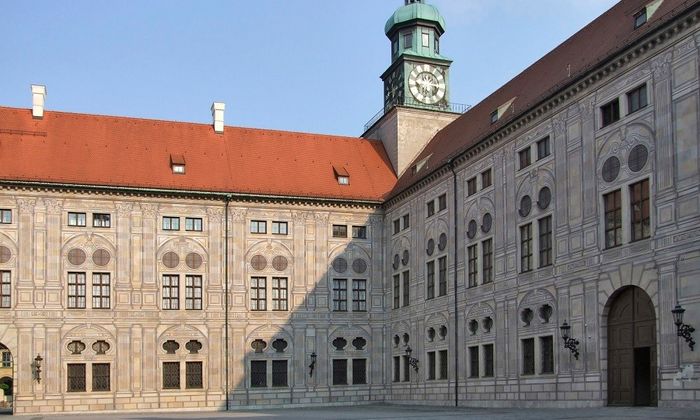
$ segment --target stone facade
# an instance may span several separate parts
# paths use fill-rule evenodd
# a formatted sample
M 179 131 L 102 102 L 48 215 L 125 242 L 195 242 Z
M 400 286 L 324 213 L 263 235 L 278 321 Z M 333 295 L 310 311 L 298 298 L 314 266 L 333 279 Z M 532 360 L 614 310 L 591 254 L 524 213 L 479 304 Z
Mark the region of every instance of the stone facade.
M 700 203 L 697 192 L 700 180 L 698 126 L 698 58 L 700 34 L 697 24 L 650 50 L 636 54 L 620 68 L 602 70 L 602 75 L 567 99 L 524 116 L 506 135 L 494 136 L 455 161 L 455 176 L 448 168 L 387 203 L 385 221 L 387 278 L 409 271 L 410 304 L 389 311 L 390 334 L 386 338 L 385 365 L 392 370 L 392 357 L 403 356 L 406 343 L 421 362 L 421 370 L 405 369 L 405 358 L 399 358 L 400 375 L 387 385 L 387 400 L 403 403 L 455 404 L 455 386 L 460 406 L 596 406 L 608 404 L 608 352 L 607 319 L 612 301 L 627 285 L 641 288 L 651 299 L 655 310 L 656 352 L 658 356 L 658 405 L 697 407 L 700 396 L 699 355 L 677 336 L 671 311 L 678 301 L 686 310 L 685 323 L 700 324 L 700 297 L 697 286 L 700 267 Z M 650 199 L 650 235 L 633 241 L 631 185 L 648 179 Z M 447 294 L 427 299 L 429 264 L 441 255 L 437 248 L 428 254 L 443 233 L 447 239 Z M 606 246 L 604 195 L 619 190 L 622 197 L 622 239 L 619 246 Z M 551 218 L 552 261 L 539 268 L 539 221 Z M 437 348 L 448 350 L 447 379 L 429 380 L 430 352 Z M 601 107 L 617 98 L 620 102 L 621 119 L 603 127 Z M 579 340 L 578 360 L 565 347 L 558 327 L 565 321 L 571 325 L 571 336 Z M 645 85 L 648 105 L 630 114 L 628 92 Z M 530 223 L 532 270 L 523 268 L 522 227 Z M 483 282 L 483 247 L 487 239 L 491 245 L 494 282 Z M 526 375 L 523 346 L 528 338 L 534 338 L 534 372 Z M 618 174 L 607 182 L 602 175 L 605 162 L 612 156 L 619 158 Z M 446 193 L 448 207 L 429 216 L 428 205 Z M 545 340 L 553 340 L 552 366 L 542 369 Z M 493 345 L 493 374 L 484 374 L 486 346 Z M 642 164 L 630 160 L 631 151 L 642 144 L 648 155 Z M 430 328 L 447 327 L 446 338 L 430 338 Z M 549 153 L 539 158 L 537 142 L 549 139 Z M 529 147 L 532 162 L 522 166 L 519 153 Z M 408 252 L 408 264 L 391 265 L 391 261 Z M 473 373 L 471 351 L 478 352 L 478 374 Z M 542 204 L 541 190 L 548 187 L 551 199 Z M 395 292 L 390 285 L 384 294 L 390 305 Z M 476 284 L 469 286 L 468 271 L 475 271 Z M 474 269 L 470 265 L 470 247 L 475 250 Z M 482 185 L 484 171 L 490 171 L 490 181 Z M 527 213 L 523 209 L 524 196 L 530 197 Z M 552 315 L 542 316 L 540 309 L 547 306 Z M 403 217 L 410 219 L 409 228 L 403 229 Z M 397 290 L 404 296 L 403 278 Z M 391 225 L 399 219 L 398 231 Z M 435 285 L 439 276 L 435 267 Z

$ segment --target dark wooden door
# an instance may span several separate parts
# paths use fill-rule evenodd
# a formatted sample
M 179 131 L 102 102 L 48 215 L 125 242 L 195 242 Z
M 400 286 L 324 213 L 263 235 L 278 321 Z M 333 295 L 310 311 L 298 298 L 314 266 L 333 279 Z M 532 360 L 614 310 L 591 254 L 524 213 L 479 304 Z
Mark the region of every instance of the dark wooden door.
M 652 302 L 648 296 L 642 289 L 635 287 L 629 287 L 619 293 L 611 305 L 608 318 L 608 405 L 657 405 L 657 386 L 655 313 Z

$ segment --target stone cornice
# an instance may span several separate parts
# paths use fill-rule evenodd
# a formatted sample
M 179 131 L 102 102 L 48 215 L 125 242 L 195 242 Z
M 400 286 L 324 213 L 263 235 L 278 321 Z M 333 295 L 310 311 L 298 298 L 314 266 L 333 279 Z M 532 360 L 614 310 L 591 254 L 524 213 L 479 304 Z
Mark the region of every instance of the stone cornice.
M 603 59 L 597 67 L 585 70 L 581 75 L 572 78 L 571 82 L 559 86 L 555 86 L 549 91 L 553 92 L 538 103 L 526 106 L 525 110 L 495 132 L 487 135 L 475 144 L 457 152 L 433 171 L 390 198 L 383 204 L 386 212 L 397 203 L 405 199 L 441 177 L 448 171 L 450 163 L 456 167 L 463 165 L 481 155 L 484 151 L 489 150 L 511 135 L 520 131 L 538 118 L 544 115 L 551 115 L 555 109 L 563 108 L 571 105 L 572 101 L 585 97 L 587 90 L 608 80 L 616 73 L 645 58 L 660 46 L 677 37 L 691 26 L 700 20 L 700 5 L 695 5 L 688 10 L 680 17 L 662 26 L 630 46 L 628 45 L 610 54 L 607 58 Z M 464 168 L 455 168 L 459 170 Z

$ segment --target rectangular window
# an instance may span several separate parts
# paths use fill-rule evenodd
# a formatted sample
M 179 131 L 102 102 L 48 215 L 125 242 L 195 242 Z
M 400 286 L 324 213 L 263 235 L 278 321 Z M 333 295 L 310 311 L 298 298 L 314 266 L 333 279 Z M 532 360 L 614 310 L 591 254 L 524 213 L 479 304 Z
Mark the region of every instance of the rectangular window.
M 186 310 L 202 310 L 202 276 L 198 275 L 188 275 L 185 277 L 186 281 L 185 285 L 186 299 L 185 301 L 186 305 Z
M 446 194 L 443 194 L 438 197 L 438 211 L 442 211 L 446 209 L 447 209 L 447 199 Z
M 93 213 L 93 227 L 109 228 L 111 225 L 111 215 L 109 214 L 97 213 Z
M 436 379 L 436 353 L 433 351 L 427 353 L 428 359 L 428 375 L 427 379 L 432 380 Z
M 435 261 L 430 261 L 426 263 L 426 299 L 430 299 L 434 298 L 435 294 Z
M 353 311 L 362 312 L 367 310 L 366 305 L 366 280 L 362 279 L 354 279 L 353 282 Z
M 523 169 L 527 167 L 531 164 L 530 147 L 528 147 L 518 152 L 519 160 L 519 169 Z
M 612 101 L 602 106 L 601 107 L 602 128 L 619 120 L 620 119 L 619 102 L 617 98 Z
M 403 381 L 407 382 L 410 381 L 410 372 L 409 357 L 405 355 L 403 357 L 402 355 L 403 363 Z
M 92 392 L 103 392 L 110 391 L 110 363 L 92 363 Z
M 0 360 L 0 367 L 7 368 L 11 368 L 12 366 L 12 357 L 10 352 L 9 351 L 5 351 L 3 352 L 2 353 L 2 357 Z
M 393 234 L 395 234 L 399 233 L 400 229 L 400 219 L 397 219 L 393 221 Z
M 538 220 L 539 234 L 539 267 L 544 267 L 552 264 L 552 230 L 551 215 Z
M 162 219 L 162 230 L 177 231 L 181 230 L 180 229 L 180 221 L 179 217 L 172 217 L 164 216 Z
M 399 38 L 394 38 L 392 41 L 392 53 L 395 55 L 398 51 L 399 44 L 398 39 Z
M 185 369 L 186 367 L 186 389 L 203 389 L 202 370 L 202 362 L 186 362 Z
M 267 361 L 262 360 L 262 361 L 257 360 L 253 360 L 251 363 L 251 388 L 266 387 L 267 385 Z
M 484 364 L 484 377 L 494 377 L 494 348 L 493 344 L 487 344 L 483 346 Z
M 288 387 L 288 364 L 287 360 L 272 360 L 272 387 Z
M 447 257 L 443 256 L 438 259 L 438 282 L 439 286 L 438 295 L 443 296 L 447 294 Z
M 198 218 L 186 217 L 185 220 L 185 230 L 188 231 L 202 231 L 203 229 L 202 219 Z
M 469 378 L 479 378 L 479 346 L 472 346 L 468 348 L 469 358 Z
M 404 41 L 404 49 L 412 49 L 413 38 L 412 33 L 408 32 L 410 33 L 406 33 L 403 35 Z
M 11 308 L 11 271 L 0 271 L 0 308 Z
M 489 188 L 492 184 L 492 174 L 491 169 L 487 169 L 481 173 L 481 177 L 482 189 Z
M 333 279 L 333 311 L 338 311 L 342 312 L 347 311 L 347 279 Z
M 256 311 L 266 311 L 266 277 L 251 277 L 251 310 Z
M 540 337 L 541 364 L 541 374 L 550 374 L 554 373 L 554 364 L 553 341 L 553 336 L 547 336 L 545 337 Z
M 605 240 L 606 248 L 611 248 L 622 244 L 622 216 L 621 189 L 604 195 L 605 219 Z
M 162 282 L 162 310 L 179 310 L 179 275 L 163 275 Z
M 12 222 L 12 210 L 8 209 L 0 209 L 0 223 L 5 224 L 11 224 Z
M 477 244 L 468 247 L 468 287 L 473 287 L 477 286 Z
M 490 123 L 492 124 L 498 121 L 499 116 L 498 115 L 498 110 L 495 110 L 491 112 L 490 117 Z
M 251 220 L 250 225 L 250 233 L 255 234 L 266 234 L 267 232 L 267 225 L 266 221 L 255 220 Z
M 522 348 L 522 354 L 523 366 L 522 375 L 533 375 L 535 372 L 534 338 L 529 338 L 521 340 Z
M 482 242 L 482 284 L 492 283 L 493 279 L 493 252 L 492 239 L 488 239 L 483 241 Z
M 271 233 L 277 235 L 287 235 L 288 233 L 288 222 L 280 221 L 273 221 L 271 227 Z
M 393 308 L 396 309 L 400 307 L 400 275 L 397 274 L 393 276 Z
M 180 362 L 163 362 L 163 389 L 180 389 Z
M 404 307 L 409 306 L 410 289 L 409 280 L 409 271 L 405 271 L 402 273 L 403 287 L 403 305 Z
M 540 160 L 550 155 L 550 138 L 547 136 L 537 142 L 537 148 L 538 160 Z
M 272 311 L 284 311 L 288 310 L 288 279 L 285 277 L 272 277 Z
M 110 273 L 93 273 L 92 278 L 93 278 L 92 285 L 92 307 L 95 309 L 110 309 Z
M 646 107 L 648 105 L 647 96 L 647 91 L 646 84 L 644 84 L 627 93 L 628 110 L 628 114 L 633 113 L 641 109 Z
M 68 272 L 68 308 L 75 309 L 84 309 L 86 306 L 86 274 L 82 272 Z
M 520 240 L 521 262 L 521 272 L 527 272 L 532 270 L 532 225 L 533 224 L 529 223 L 520 227 Z
M 394 356 L 393 359 L 393 382 L 400 382 L 401 371 L 400 368 L 400 356 Z
M 86 364 L 82 363 L 71 363 L 67 365 L 67 392 L 86 392 Z
M 410 226 L 410 219 L 409 214 L 405 214 L 402 218 L 403 229 L 408 229 Z
M 68 226 L 72 226 L 85 227 L 86 225 L 86 214 L 84 213 L 70 212 L 68 214 Z
M 470 196 L 476 193 L 477 191 L 477 186 L 476 177 L 470 178 L 472 179 L 467 180 L 467 195 Z
M 332 385 L 348 385 L 347 376 L 347 359 L 334 359 L 332 363 Z
M 447 350 L 440 350 L 439 353 L 439 379 L 448 379 L 448 358 L 447 360 L 448 355 Z
M 426 208 L 427 213 L 427 217 L 430 217 L 434 215 L 435 213 L 435 204 L 434 200 L 432 200 L 426 203 L 427 210 Z
M 356 385 L 361 384 L 367 384 L 366 371 L 366 359 L 352 359 L 352 383 Z
M 352 226 L 352 238 L 357 239 L 367 239 L 367 230 L 366 226 Z
M 644 239 L 650 237 L 650 216 L 649 193 L 649 179 L 630 185 L 631 234 L 631 240 L 634 241 Z
M 429 47 L 429 34 L 427 33 L 422 33 L 422 47 L 427 48 Z
M 335 238 L 346 238 L 347 236 L 347 226 L 345 225 L 333 225 L 332 228 L 332 236 Z
M 643 8 L 633 16 L 634 18 L 634 29 L 635 29 L 643 25 L 647 20 L 647 14 L 646 7 Z

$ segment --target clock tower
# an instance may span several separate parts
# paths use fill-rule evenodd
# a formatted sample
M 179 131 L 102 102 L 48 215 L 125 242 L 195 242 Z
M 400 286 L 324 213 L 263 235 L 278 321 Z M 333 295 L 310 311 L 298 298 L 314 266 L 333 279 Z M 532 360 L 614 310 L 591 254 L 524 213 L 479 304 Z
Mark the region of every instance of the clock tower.
M 385 26 L 385 34 L 390 39 L 391 63 L 381 77 L 384 87 L 384 107 L 365 127 L 364 137 L 382 140 L 396 173 L 400 176 L 417 155 L 438 131 L 458 117 L 466 107 L 449 103 L 449 68 L 452 61 L 440 54 L 440 40 L 445 31 L 445 20 L 435 7 L 426 3 L 422 0 L 404 0 L 404 5 L 396 10 L 388 20 Z
M 425 4 L 423 0 L 405 0 L 405 5 L 394 12 L 385 25 L 385 32 L 391 43 L 391 64 L 381 77 L 384 83 L 384 99 L 385 109 L 398 105 L 437 110 L 446 110 L 449 106 L 449 93 L 448 88 L 450 60 L 440 54 L 440 37 L 445 33 L 445 20 L 434 6 Z

